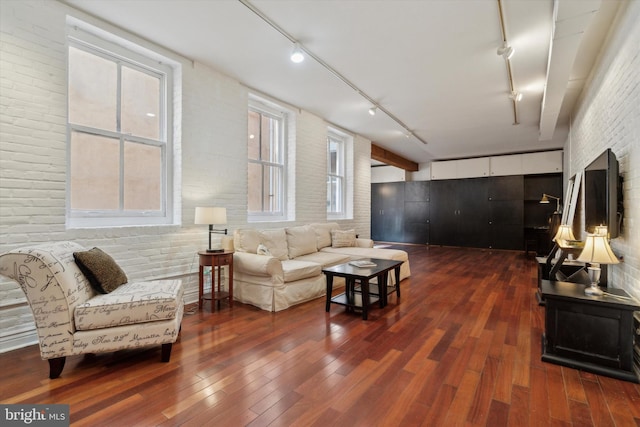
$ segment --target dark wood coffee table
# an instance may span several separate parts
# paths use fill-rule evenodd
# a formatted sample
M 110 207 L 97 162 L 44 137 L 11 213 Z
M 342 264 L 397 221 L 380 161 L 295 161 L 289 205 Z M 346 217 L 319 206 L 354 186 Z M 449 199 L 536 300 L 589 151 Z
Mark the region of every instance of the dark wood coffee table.
M 362 320 L 367 320 L 369 305 L 378 301 L 381 309 L 387 305 L 387 295 L 395 290 L 398 298 L 400 297 L 400 268 L 403 262 L 399 261 L 373 258 L 364 259 L 375 263 L 376 267 L 359 267 L 346 263 L 326 268 L 322 270 L 326 277 L 327 286 L 326 301 L 326 312 L 330 312 L 330 304 L 333 303 L 345 306 L 349 309 L 362 309 Z M 345 292 L 332 297 L 334 277 L 345 277 Z M 388 286 L 388 274 L 391 270 L 395 270 L 395 286 Z M 377 285 L 375 289 L 370 289 L 370 281 L 377 277 Z M 357 300 L 360 295 L 360 301 Z

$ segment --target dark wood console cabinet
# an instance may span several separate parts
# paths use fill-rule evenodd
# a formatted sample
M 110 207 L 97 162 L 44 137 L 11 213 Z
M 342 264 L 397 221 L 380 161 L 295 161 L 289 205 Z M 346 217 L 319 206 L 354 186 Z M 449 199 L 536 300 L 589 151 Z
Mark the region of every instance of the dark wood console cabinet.
M 634 359 L 634 311 L 640 310 L 640 306 L 637 301 L 608 296 L 598 297 L 586 296 L 584 292 L 585 286 L 580 284 L 542 280 L 541 285 L 542 294 L 546 302 L 545 309 L 545 332 L 542 338 L 542 360 L 544 361 L 636 383 L 640 382 L 640 367 Z M 623 290 L 608 288 L 607 292 L 623 297 L 630 297 Z

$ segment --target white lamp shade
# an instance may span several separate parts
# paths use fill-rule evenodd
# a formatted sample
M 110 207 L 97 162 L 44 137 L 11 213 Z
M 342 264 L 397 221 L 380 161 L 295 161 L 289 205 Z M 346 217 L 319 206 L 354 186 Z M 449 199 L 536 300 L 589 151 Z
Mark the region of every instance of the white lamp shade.
M 581 262 L 605 264 L 618 264 L 619 261 L 609 245 L 606 235 L 602 235 L 588 234 L 585 241 L 585 246 L 577 260 Z
M 196 207 L 195 214 L 195 224 L 206 224 L 210 225 L 212 224 L 223 225 L 227 223 L 226 208 L 222 207 Z
M 557 242 L 571 240 L 575 240 L 575 238 L 572 229 L 570 225 L 560 225 L 558 228 L 556 235 L 555 235 L 553 240 Z

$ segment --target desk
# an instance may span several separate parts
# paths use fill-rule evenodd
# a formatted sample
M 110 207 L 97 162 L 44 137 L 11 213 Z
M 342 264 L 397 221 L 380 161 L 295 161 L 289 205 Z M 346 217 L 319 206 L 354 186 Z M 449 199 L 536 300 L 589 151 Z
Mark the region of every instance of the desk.
M 545 331 L 542 338 L 542 360 L 548 362 L 628 381 L 639 383 L 640 366 L 634 360 L 634 311 L 640 310 L 640 302 L 630 299 L 622 299 L 605 295 L 601 297 L 584 295 L 585 285 L 566 282 L 554 282 L 542 279 L 541 290 L 546 302 L 545 309 Z M 606 292 L 623 297 L 630 297 L 627 293 L 619 289 L 608 288 Z
M 220 307 L 220 301 L 228 298 L 229 303 L 229 307 L 233 307 L 233 251 L 214 252 L 198 251 L 199 261 L 199 309 L 202 309 L 204 300 L 211 300 L 212 304 L 211 308 L 213 312 L 213 301 L 218 302 L 218 310 Z M 204 294 L 204 266 L 211 266 L 211 293 Z M 229 266 L 228 288 L 228 292 L 221 291 L 221 267 Z
M 400 298 L 400 268 L 403 262 L 400 261 L 370 258 L 371 262 L 375 263 L 376 267 L 357 267 L 347 263 L 326 268 L 322 270 L 326 277 L 327 288 L 326 301 L 326 312 L 330 312 L 330 303 L 343 305 L 350 309 L 362 309 L 362 319 L 367 321 L 369 305 L 378 301 L 380 308 L 387 306 L 387 295 L 395 290 L 397 297 Z M 332 298 L 333 282 L 334 277 L 345 277 L 345 292 Z M 391 270 L 395 270 L 395 286 L 388 286 L 388 274 Z M 377 294 L 370 293 L 370 280 L 377 278 Z M 359 292 L 356 285 L 359 281 L 360 287 Z M 356 294 L 361 294 L 359 302 Z

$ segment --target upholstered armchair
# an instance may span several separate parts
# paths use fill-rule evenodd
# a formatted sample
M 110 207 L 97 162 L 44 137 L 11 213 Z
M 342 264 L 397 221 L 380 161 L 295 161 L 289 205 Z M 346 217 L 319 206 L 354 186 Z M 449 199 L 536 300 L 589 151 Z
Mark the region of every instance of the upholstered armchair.
M 90 353 L 111 352 L 123 349 L 155 345 L 162 345 L 161 361 L 169 362 L 173 342 L 177 341 L 184 310 L 183 295 L 184 291 L 180 280 L 169 280 L 138 282 L 127 282 L 126 276 L 109 256 L 95 248 L 89 251 L 74 242 L 58 242 L 13 250 L 0 255 L 0 274 L 16 281 L 24 292 L 32 310 L 38 335 L 41 357 L 49 362 L 51 379 L 57 378 L 61 373 L 67 356 Z M 125 283 L 111 281 L 114 276 Z M 109 267 L 117 269 L 114 274 Z

